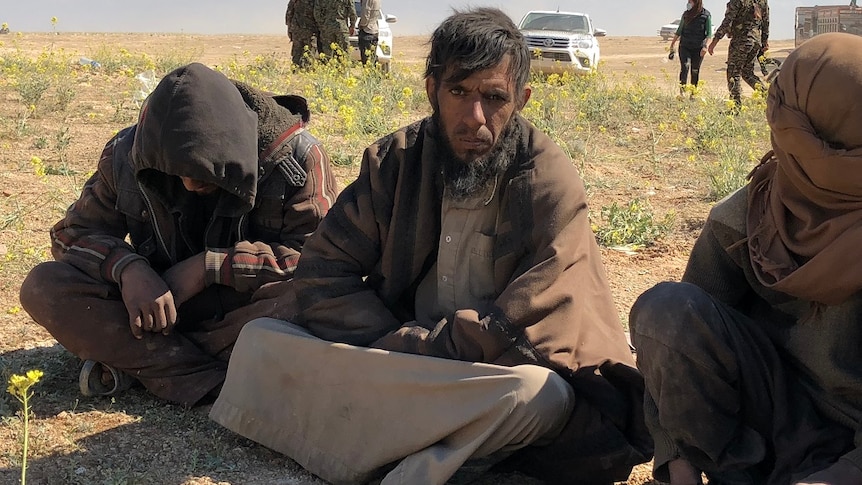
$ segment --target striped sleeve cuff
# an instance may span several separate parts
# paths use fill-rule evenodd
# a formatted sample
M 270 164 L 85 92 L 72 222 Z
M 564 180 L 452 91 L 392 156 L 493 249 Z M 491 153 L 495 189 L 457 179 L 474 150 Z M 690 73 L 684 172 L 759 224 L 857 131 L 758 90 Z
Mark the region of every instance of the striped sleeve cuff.
M 206 282 L 207 286 L 214 284 L 223 284 L 228 285 L 232 275 L 230 269 L 228 253 L 210 250 L 208 250 L 205 257 L 206 265 Z

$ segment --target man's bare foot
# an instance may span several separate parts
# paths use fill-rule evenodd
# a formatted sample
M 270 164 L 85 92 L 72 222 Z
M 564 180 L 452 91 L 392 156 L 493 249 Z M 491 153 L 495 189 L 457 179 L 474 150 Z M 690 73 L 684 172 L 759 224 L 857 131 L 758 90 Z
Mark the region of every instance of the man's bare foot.
M 668 463 L 668 467 L 671 485 L 703 485 L 701 478 L 701 472 L 692 466 L 686 459 L 678 458 Z

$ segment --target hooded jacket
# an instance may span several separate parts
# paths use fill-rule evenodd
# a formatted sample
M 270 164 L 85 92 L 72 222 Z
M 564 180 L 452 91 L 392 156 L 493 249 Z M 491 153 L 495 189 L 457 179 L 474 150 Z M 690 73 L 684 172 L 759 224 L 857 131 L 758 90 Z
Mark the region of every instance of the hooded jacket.
M 118 284 L 122 270 L 133 260 L 146 260 L 158 273 L 201 251 L 206 251 L 207 284 L 225 284 L 241 292 L 251 292 L 268 282 L 290 279 L 306 238 L 317 226 L 335 198 L 336 188 L 328 157 L 317 140 L 302 127 L 309 116 L 302 97 L 271 97 L 196 63 L 178 69 L 165 76 L 146 101 L 136 125 L 124 129 L 105 145 L 95 174 L 87 181 L 78 200 L 70 206 L 64 218 L 52 227 L 52 253 L 58 261 L 67 262 L 94 278 Z M 180 176 L 219 186 L 215 196 L 202 198 L 184 189 Z

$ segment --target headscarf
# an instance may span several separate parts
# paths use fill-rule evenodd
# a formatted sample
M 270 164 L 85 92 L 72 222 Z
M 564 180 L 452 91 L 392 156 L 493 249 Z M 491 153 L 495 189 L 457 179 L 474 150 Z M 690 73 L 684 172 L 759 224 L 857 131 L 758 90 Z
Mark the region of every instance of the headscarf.
M 862 37 L 841 33 L 821 34 L 807 41 L 788 56 L 768 93 L 766 116 L 772 132 L 771 139 L 774 155 L 753 172 L 748 191 L 749 204 L 747 218 L 748 247 L 753 268 L 763 286 L 812 302 L 829 305 L 840 304 L 862 288 Z

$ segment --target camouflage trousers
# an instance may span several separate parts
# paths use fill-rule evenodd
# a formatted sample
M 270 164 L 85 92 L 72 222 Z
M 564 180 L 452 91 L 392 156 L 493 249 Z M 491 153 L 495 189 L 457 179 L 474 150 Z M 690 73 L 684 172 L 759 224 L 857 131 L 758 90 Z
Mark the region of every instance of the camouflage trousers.
M 319 35 L 312 29 L 295 27 L 291 27 L 291 57 L 294 65 L 300 67 L 307 67 L 312 59 L 316 59 L 319 49 Z
M 320 53 L 325 55 L 327 59 L 333 58 L 338 56 L 345 55 L 348 51 L 349 46 L 348 41 L 348 32 L 341 29 L 321 28 L 319 45 L 320 49 Z
M 743 80 L 753 89 L 765 89 L 765 86 L 759 77 L 754 73 L 754 62 L 760 53 L 761 47 L 758 43 L 748 42 L 750 43 L 735 43 L 731 41 L 728 52 L 727 67 L 727 77 L 728 89 L 731 97 L 737 107 L 741 106 L 741 80 Z

